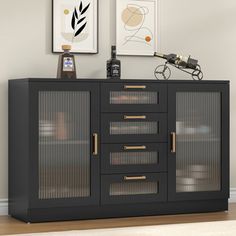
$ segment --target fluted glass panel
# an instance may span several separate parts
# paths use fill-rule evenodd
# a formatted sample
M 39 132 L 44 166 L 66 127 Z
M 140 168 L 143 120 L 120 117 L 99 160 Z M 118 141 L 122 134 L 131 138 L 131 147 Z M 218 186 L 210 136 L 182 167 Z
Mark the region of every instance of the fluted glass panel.
M 127 134 L 129 135 L 150 134 L 157 134 L 158 132 L 158 122 L 140 122 L 136 121 L 138 122 L 110 122 L 110 134 L 113 135 L 123 135 Z
M 221 190 L 221 94 L 218 92 L 177 92 L 176 99 L 176 131 L 177 135 L 176 164 L 176 192 L 190 192 L 213 191 L 217 191 Z
M 110 154 L 110 165 L 134 165 L 157 164 L 158 162 L 158 152 L 113 152 L 111 153 Z
M 136 195 L 155 194 L 159 193 L 158 192 L 158 182 L 132 182 L 134 183 L 129 182 L 125 183 L 114 183 L 110 184 L 110 196 L 115 196 Z
M 131 92 L 121 91 L 111 91 L 110 94 L 110 104 L 158 104 L 158 92 L 144 92 L 136 91 Z
M 86 197 L 90 196 L 90 92 L 80 91 L 41 91 L 39 94 L 39 199 L 52 199 L 65 198 Z

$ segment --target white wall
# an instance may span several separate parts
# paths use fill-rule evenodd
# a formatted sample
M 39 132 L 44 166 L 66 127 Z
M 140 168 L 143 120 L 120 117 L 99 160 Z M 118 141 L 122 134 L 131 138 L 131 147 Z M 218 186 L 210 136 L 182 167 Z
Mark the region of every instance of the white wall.
M 161 48 L 164 53 L 175 52 L 182 54 L 190 54 L 199 59 L 205 75 L 205 79 L 214 80 L 223 79 L 231 81 L 231 187 L 236 187 L 236 152 L 234 141 L 236 137 L 236 121 L 236 101 L 236 61 L 235 57 L 236 53 L 236 0 L 161 0 Z M 8 153 L 7 148 L 8 142 L 7 121 L 8 123 L 7 111 L 8 107 L 7 88 L 7 83 L 8 79 L 28 77 L 55 77 L 57 65 L 58 56 L 51 53 L 51 0 L 8 0 L 6 1 L 0 0 L 0 7 L 0 110 L 0 199 L 7 199 L 7 167 Z M 110 45 L 115 43 L 115 0 L 99 0 L 99 55 L 78 55 L 77 60 L 78 76 L 89 78 L 105 78 L 105 62 L 110 56 Z M 122 64 L 122 74 L 123 78 L 147 78 L 154 79 L 153 75 L 153 71 L 158 62 L 156 58 L 138 57 L 120 57 Z M 175 72 L 174 76 L 179 79 L 187 77 L 185 75 Z

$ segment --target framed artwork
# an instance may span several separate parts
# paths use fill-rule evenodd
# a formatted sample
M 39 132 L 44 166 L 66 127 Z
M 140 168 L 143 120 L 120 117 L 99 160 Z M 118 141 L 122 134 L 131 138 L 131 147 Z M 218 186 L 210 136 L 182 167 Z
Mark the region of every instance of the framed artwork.
M 97 27 L 98 23 L 98 4 L 97 0 L 53 0 L 53 52 L 62 52 L 61 46 L 64 44 L 68 44 L 72 46 L 71 52 L 76 53 L 98 53 L 98 31 Z
M 160 50 L 160 12 L 159 14 L 160 6 L 160 0 L 116 0 L 116 35 L 117 55 L 132 55 L 149 56 L 153 56 L 155 51 L 156 52 Z

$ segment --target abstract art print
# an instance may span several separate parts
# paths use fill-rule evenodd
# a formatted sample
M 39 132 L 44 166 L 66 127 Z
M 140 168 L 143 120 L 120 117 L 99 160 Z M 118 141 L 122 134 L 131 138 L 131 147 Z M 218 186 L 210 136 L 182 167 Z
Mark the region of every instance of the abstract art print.
M 117 55 L 132 55 L 149 56 L 153 56 L 156 51 L 160 48 L 160 27 L 159 0 L 116 0 L 116 33 Z
M 53 0 L 53 52 L 62 52 L 61 46 L 64 44 L 68 44 L 72 46 L 71 52 L 76 53 L 97 53 L 98 49 L 97 48 L 98 35 L 97 31 L 98 11 L 98 6 L 97 0 Z

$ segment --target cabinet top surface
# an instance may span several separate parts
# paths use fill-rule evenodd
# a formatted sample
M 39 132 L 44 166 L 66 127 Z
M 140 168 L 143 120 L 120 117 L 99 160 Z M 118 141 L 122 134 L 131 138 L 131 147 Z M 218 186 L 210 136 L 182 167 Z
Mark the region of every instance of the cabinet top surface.
M 203 81 L 195 80 L 174 80 L 176 79 L 169 80 L 165 80 L 145 79 L 91 79 L 87 78 L 85 79 L 81 78 L 77 79 L 70 79 L 72 80 L 66 79 L 46 78 L 27 78 L 23 79 L 13 79 L 8 81 L 21 82 L 55 82 L 59 83 L 68 82 L 72 82 L 76 83 L 83 82 L 91 82 L 110 83 L 123 83 L 127 82 L 132 83 L 141 83 L 139 82 L 146 83 L 197 83 L 201 84 L 218 83 L 228 83 L 231 81 L 225 80 L 201 80 Z

